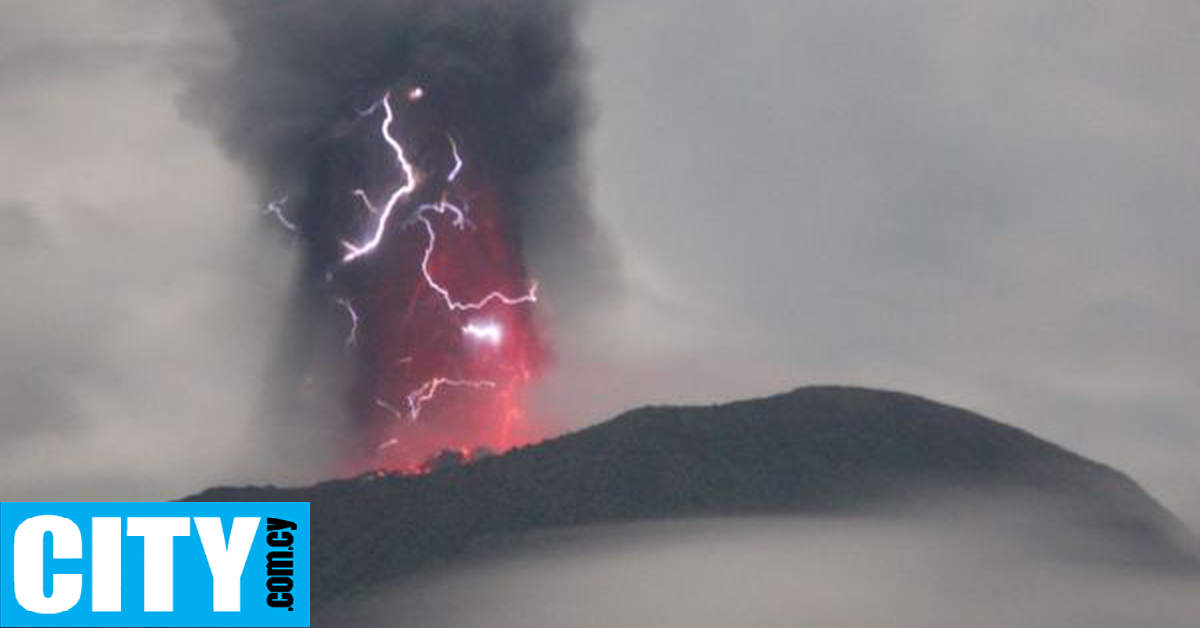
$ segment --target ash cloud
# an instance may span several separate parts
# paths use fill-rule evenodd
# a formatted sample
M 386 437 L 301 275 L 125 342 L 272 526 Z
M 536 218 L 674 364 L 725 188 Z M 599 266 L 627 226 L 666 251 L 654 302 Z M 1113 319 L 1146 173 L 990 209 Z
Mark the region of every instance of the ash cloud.
M 580 8 L 576 3 L 547 0 L 407 0 L 401 1 L 356 0 L 336 3 L 306 1 L 277 4 L 226 2 L 215 5 L 230 30 L 234 46 L 228 64 L 198 72 L 182 103 L 185 110 L 214 129 L 229 152 L 256 175 L 264 196 L 288 194 L 299 218 L 307 247 L 309 280 L 317 280 L 340 253 L 341 226 L 362 210 L 349 200 L 346 171 L 361 167 L 342 142 L 357 113 L 389 90 L 421 84 L 433 106 L 448 119 L 469 124 L 485 165 L 498 183 L 514 238 L 559 306 L 570 309 L 574 287 L 612 285 L 602 274 L 611 265 L 604 241 L 587 209 L 579 169 L 579 139 L 588 117 L 576 31 Z
M 50 6 L 41 2 L 6 2 L 0 5 L 0 163 L 5 185 L 0 200 L 0 291 L 6 295 L 0 323 L 0 501 L 116 500 L 170 499 L 207 485 L 257 478 L 296 482 L 313 479 L 272 452 L 259 429 L 254 407 L 262 396 L 261 373 L 293 260 L 287 252 L 254 234 L 255 216 L 244 179 L 204 131 L 181 119 L 174 97 L 181 87 L 178 67 L 206 64 L 225 44 L 203 4 L 107 1 Z M 296 458 L 316 458 L 308 451 Z
M 588 117 L 576 31 L 580 8 L 576 3 L 549 1 L 410 0 L 398 2 L 359 0 L 335 3 L 310 1 L 273 4 L 230 2 L 215 4 L 233 43 L 225 63 L 195 71 L 181 102 L 184 111 L 213 130 L 228 153 L 254 176 L 263 201 L 287 195 L 287 211 L 297 227 L 304 257 L 289 320 L 281 340 L 272 388 L 279 392 L 281 406 L 270 414 L 325 424 L 342 412 L 351 415 L 342 420 L 363 426 L 363 441 L 374 441 L 380 381 L 397 358 L 374 336 L 361 344 L 373 348 L 348 357 L 345 350 L 346 312 L 330 305 L 344 297 L 392 312 L 410 307 L 402 303 L 379 304 L 384 287 L 407 294 L 400 278 L 375 259 L 334 278 L 345 240 L 362 232 L 363 207 L 349 192 L 365 185 L 368 190 L 394 178 L 392 161 L 361 113 L 387 93 L 402 94 L 419 85 L 425 93 L 411 123 L 404 121 L 407 144 L 422 171 L 435 170 L 447 151 L 445 132 L 456 133 L 471 152 L 468 168 L 482 172 L 489 184 L 488 198 L 501 208 L 499 231 L 553 308 L 554 324 L 563 325 L 615 286 L 608 247 L 587 208 L 580 168 L 580 138 Z

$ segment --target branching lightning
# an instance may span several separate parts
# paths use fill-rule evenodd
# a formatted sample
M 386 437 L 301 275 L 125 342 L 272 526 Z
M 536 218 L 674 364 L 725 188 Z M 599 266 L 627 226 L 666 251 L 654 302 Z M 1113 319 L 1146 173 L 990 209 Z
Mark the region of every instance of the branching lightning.
M 443 377 L 437 377 L 428 381 L 407 396 L 411 420 L 416 421 L 419 417 L 423 405 L 433 399 L 441 388 L 445 386 L 456 387 L 466 387 L 479 389 L 484 388 L 496 388 L 496 382 L 489 380 L 467 380 L 451 379 Z
M 329 424 L 339 475 L 373 471 L 415 473 L 442 452 L 502 451 L 543 438 L 552 428 L 530 394 L 554 362 L 556 321 L 546 304 L 555 297 L 553 277 L 581 298 L 609 266 L 580 184 L 581 124 L 589 117 L 575 2 L 529 1 L 442 2 L 370 0 L 320 8 L 290 5 L 285 15 L 249 12 L 222 2 L 215 18 L 234 29 L 251 28 L 225 45 L 229 61 L 187 78 L 180 95 L 229 160 L 258 192 L 240 208 L 242 217 L 268 241 L 254 249 L 279 261 L 271 267 L 296 288 L 282 301 L 278 358 L 268 365 L 279 384 L 270 388 L 280 415 L 321 415 Z M 541 269 L 560 261 L 551 277 Z
M 409 200 L 419 188 L 424 178 L 408 155 L 401 141 L 394 133 L 396 118 L 389 92 L 369 108 L 358 112 L 361 117 L 373 115 L 381 108 L 384 114 L 377 131 L 393 153 L 402 180 L 381 205 L 374 202 L 364 189 L 355 189 L 350 192 L 374 218 L 373 227 L 366 238 L 359 242 L 341 241 L 345 251 L 341 261 L 348 264 L 377 251 L 387 236 L 392 218 Z M 474 227 L 467 216 L 469 209 L 466 204 L 452 201 L 448 191 L 444 191 L 437 202 L 418 204 L 403 223 L 402 229 L 418 224 L 423 228 L 426 240 L 420 263 L 421 276 L 425 285 L 439 296 L 449 313 L 476 312 L 492 306 L 516 306 L 535 303 L 537 299 L 537 282 L 532 282 L 526 292 L 514 295 L 495 289 L 476 301 L 457 300 L 449 288 L 435 279 L 431 264 L 438 242 L 437 218 L 448 218 L 451 226 L 461 231 Z M 490 379 L 472 379 L 438 375 L 427 380 L 406 395 L 407 413 L 382 398 L 375 398 L 375 405 L 397 419 L 419 420 L 424 407 L 448 387 L 479 389 L 497 389 L 498 383 Z M 498 347 L 505 336 L 503 326 L 492 319 L 473 319 L 459 326 L 464 337 Z M 444 183 L 447 188 L 454 185 L 466 166 L 457 141 L 452 135 L 446 134 L 452 161 Z M 351 330 L 346 342 L 347 348 L 356 344 L 360 318 L 351 301 L 339 298 L 338 302 L 351 318 Z M 425 91 L 419 86 L 407 90 L 404 95 L 408 103 L 416 103 L 424 97 Z M 516 410 L 508 408 L 501 417 L 505 434 Z M 397 445 L 397 438 L 390 438 L 377 447 L 384 449 Z M 513 392 L 506 387 L 501 393 L 504 400 L 511 401 Z M 413 362 L 410 356 L 405 362 Z
M 359 196 L 372 212 L 380 214 L 372 235 L 363 244 L 354 244 L 343 240 L 347 252 L 343 258 L 343 263 L 348 263 L 372 252 L 377 248 L 385 235 L 390 217 L 397 204 L 415 190 L 418 183 L 418 178 L 414 167 L 406 156 L 403 146 L 391 134 L 390 128 L 395 117 L 390 102 L 390 91 L 382 99 L 378 105 L 384 107 L 385 115 L 380 127 L 380 131 L 384 139 L 392 149 L 398 164 L 404 176 L 404 183 L 391 194 L 382 209 L 376 209 L 363 190 L 355 190 L 355 194 Z M 374 112 L 374 106 L 366 112 Z
M 444 202 L 434 205 L 425 205 L 412 218 L 424 226 L 428 236 L 428 243 L 423 254 L 421 268 L 426 284 L 440 296 L 450 311 L 474 311 L 481 310 L 493 302 L 497 302 L 510 306 L 537 302 L 537 282 L 532 283 L 528 292 L 515 296 L 509 296 L 500 291 L 492 291 L 477 301 L 469 302 L 455 300 L 448 289 L 442 285 L 434 278 L 430 269 L 430 260 L 437 243 L 437 234 L 433 224 L 428 217 L 424 215 L 424 210 L 431 209 L 440 214 L 451 208 L 456 215 L 455 222 L 456 226 L 464 220 L 462 211 L 453 205 Z
M 268 202 L 263 212 L 266 215 L 270 215 L 274 217 L 276 221 L 288 230 L 294 232 L 298 229 L 297 225 L 287 218 L 284 212 L 284 207 L 288 199 L 287 195 L 280 198 Z
M 347 251 L 343 259 L 346 264 L 375 251 L 385 236 L 389 220 L 399 202 L 413 193 L 418 184 L 419 175 L 409 160 L 401 143 L 390 131 L 395 117 L 390 101 L 390 92 L 377 105 L 383 107 L 385 115 L 380 127 L 380 134 L 391 148 L 404 175 L 404 183 L 392 193 L 382 207 L 375 206 L 363 189 L 357 189 L 352 192 L 371 213 L 379 215 L 373 234 L 362 245 L 342 241 Z M 494 290 L 475 302 L 459 301 L 453 298 L 449 290 L 434 279 L 430 267 L 430 260 L 437 243 L 437 232 L 426 213 L 431 211 L 438 214 L 450 213 L 454 216 L 453 225 L 461 229 L 466 225 L 465 210 L 444 198 L 440 202 L 420 205 L 410 220 L 421 223 L 425 228 L 429 239 L 422 258 L 421 269 L 427 285 L 441 296 L 447 307 L 453 311 L 480 310 L 494 302 L 512 306 L 537 301 L 537 285 L 535 281 L 526 293 L 513 296 Z M 447 180 L 452 181 L 457 178 L 463 167 L 463 162 L 452 136 L 450 140 L 455 164 Z M 410 91 L 410 101 L 416 92 L 418 100 L 423 92 Z M 363 113 L 368 115 L 375 110 L 374 106 Z

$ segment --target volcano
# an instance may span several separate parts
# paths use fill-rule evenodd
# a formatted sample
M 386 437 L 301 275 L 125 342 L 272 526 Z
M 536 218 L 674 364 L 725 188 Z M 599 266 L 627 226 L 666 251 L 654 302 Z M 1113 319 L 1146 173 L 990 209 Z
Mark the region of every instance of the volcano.
M 187 499 L 197 501 L 311 501 L 314 601 L 317 605 L 364 587 L 445 563 L 478 543 L 543 528 L 645 520 L 770 514 L 813 515 L 869 512 L 899 505 L 920 509 L 932 495 L 1028 496 L 1029 516 L 1065 523 L 1070 543 L 1086 537 L 1092 557 L 1200 573 L 1195 541 L 1182 523 L 1125 475 L 1025 432 L 974 413 L 906 394 L 845 387 L 810 387 L 771 397 L 705 407 L 644 407 L 581 431 L 498 455 L 440 465 L 424 476 L 370 475 L 303 488 L 216 488 Z

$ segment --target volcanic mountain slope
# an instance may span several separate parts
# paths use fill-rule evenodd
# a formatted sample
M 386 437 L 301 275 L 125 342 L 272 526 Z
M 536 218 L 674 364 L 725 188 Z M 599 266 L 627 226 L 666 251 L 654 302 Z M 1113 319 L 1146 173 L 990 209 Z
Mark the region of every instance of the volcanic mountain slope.
M 602 424 L 498 456 L 420 476 L 365 477 L 324 483 L 308 488 L 218 488 L 188 499 L 199 501 L 311 501 L 313 590 L 319 598 L 332 598 L 353 589 L 447 561 L 482 539 L 547 527 L 649 519 L 754 514 L 861 512 L 898 504 L 921 505 L 920 496 L 946 492 L 975 495 L 1037 494 L 1040 500 L 1025 501 L 1035 513 L 1066 513 L 1083 534 L 1103 533 L 1102 546 L 1118 555 L 1193 570 L 1197 564 L 1190 535 L 1178 520 L 1123 474 L 1021 431 L 969 412 L 904 394 L 852 388 L 811 387 L 776 396 L 709 407 L 648 407 L 631 411 Z

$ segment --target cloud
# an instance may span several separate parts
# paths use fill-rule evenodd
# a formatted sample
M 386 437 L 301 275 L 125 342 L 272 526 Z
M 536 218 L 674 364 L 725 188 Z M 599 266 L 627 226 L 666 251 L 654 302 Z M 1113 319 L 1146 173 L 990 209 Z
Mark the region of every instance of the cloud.
M 709 401 L 770 393 L 801 383 L 852 383 L 915 391 L 1009 421 L 1127 469 L 1197 523 L 1200 482 L 1189 452 L 1200 443 L 1200 351 L 1200 293 L 1193 289 L 1200 253 L 1191 236 L 1200 229 L 1199 198 L 1200 89 L 1188 64 L 1200 51 L 1189 30 L 1196 17 L 1184 2 L 1051 4 L 1024 1 L 980 8 L 940 1 L 839 3 L 763 1 L 751 10 L 725 2 L 597 3 L 585 33 L 592 59 L 598 118 L 589 153 L 595 203 L 613 236 L 630 284 L 625 308 L 567 344 L 555 385 L 545 391 L 551 409 L 570 397 L 569 421 L 587 422 L 636 403 Z
M 1200 607 L 1194 595 L 1195 580 L 1113 565 L 1101 565 L 1037 540 L 1038 528 L 1020 518 L 1027 505 L 1009 503 L 1006 511 L 974 506 L 916 516 L 844 518 L 778 518 L 668 522 L 543 533 L 517 539 L 495 539 L 473 552 L 472 557 L 412 582 L 383 587 L 316 616 L 315 622 L 328 625 L 454 627 L 647 626 L 702 628 L 706 626 L 886 626 L 899 628 L 956 625 L 988 627 L 1086 625 L 1101 628 L 1135 625 L 1182 628 L 1193 624 Z M 1078 539 L 1078 530 L 1064 537 Z
M 187 49 L 205 33 L 202 10 L 194 20 L 182 7 L 137 3 L 88 3 L 50 8 L 41 3 L 5 4 L 0 49 L 0 120 L 0 171 L 4 172 L 6 199 L 0 207 L 0 285 L 6 305 L 0 316 L 0 499 L 170 499 L 223 479 L 279 476 L 284 465 L 271 451 L 255 417 L 267 352 L 291 275 L 292 260 L 282 239 L 264 237 L 244 181 L 203 133 L 180 118 L 175 97 L 181 87 L 172 64 L 204 48 Z M 163 46 L 182 45 L 178 55 L 160 55 Z M 221 32 L 208 31 L 217 46 Z
M 33 207 L 27 203 L 16 201 L 0 201 L 0 248 L 14 254 L 33 248 L 45 245 L 47 234 L 44 226 L 39 220 Z
M 296 1 L 280 6 L 241 2 L 216 5 L 233 42 L 228 62 L 187 74 L 190 86 L 181 101 L 188 114 L 211 130 L 233 161 L 246 168 L 264 198 L 286 197 L 304 253 L 294 301 L 288 306 L 292 332 L 278 350 L 279 415 L 314 414 L 293 391 L 316 370 L 344 374 L 330 394 L 345 407 L 325 413 L 324 424 L 340 427 L 357 446 L 346 454 L 356 464 L 378 464 L 379 443 L 395 437 L 412 444 L 414 460 L 424 460 L 431 447 L 488 445 L 469 440 L 490 437 L 466 418 L 502 413 L 497 407 L 454 408 L 406 431 L 380 404 L 396 405 L 437 377 L 505 381 L 527 366 L 514 355 L 541 355 L 540 335 L 526 331 L 528 307 L 517 308 L 506 332 L 512 340 L 495 369 L 453 342 L 429 343 L 458 334 L 442 312 L 423 308 L 416 263 L 405 256 L 417 245 L 390 222 L 385 253 L 345 265 L 346 243 L 365 231 L 363 203 L 349 192 L 359 187 L 367 197 L 387 198 L 394 176 L 391 156 L 380 157 L 373 119 L 359 114 L 386 94 L 396 94 L 396 132 L 414 164 L 420 181 L 396 208 L 403 219 L 444 192 L 477 222 L 470 249 L 446 248 L 466 275 L 449 285 L 464 294 L 519 293 L 535 282 L 560 323 L 613 288 L 614 266 L 581 188 L 579 143 L 588 113 L 576 38 L 577 3 L 557 0 L 419 0 L 397 1 L 357 0 L 337 3 Z M 335 303 L 355 303 L 358 341 L 347 352 L 345 310 Z M 465 173 L 458 183 L 441 183 L 451 170 L 451 146 Z M 422 96 L 407 103 L 398 94 L 419 86 Z M 397 454 L 388 463 L 412 466 Z M 401 356 L 409 361 L 402 371 L 395 366 Z
M 1195 285 L 1200 116 L 1194 9 L 1186 2 L 1007 3 L 983 7 L 945 1 L 823 3 L 763 0 L 752 8 L 709 0 L 603 1 L 589 7 L 585 31 L 595 123 L 585 157 L 593 208 L 613 240 L 628 284 L 623 304 L 574 302 L 594 315 L 559 329 L 560 364 L 541 393 L 540 414 L 553 427 L 582 425 L 639 403 L 723 400 L 826 381 L 914 391 L 1009 421 L 1127 470 L 1195 526 L 1200 525 L 1200 476 L 1193 458 L 1200 441 L 1200 296 Z M 0 169 L 6 181 L 0 213 L 0 285 L 7 305 L 0 317 L 0 497 L 110 496 L 132 486 L 157 498 L 182 494 L 222 477 L 249 481 L 272 474 L 229 466 L 254 457 L 257 406 L 298 257 L 294 247 L 255 228 L 255 191 L 204 132 L 179 119 L 180 68 L 211 68 L 229 59 L 230 32 L 207 7 L 190 3 L 78 2 L 68 8 L 8 2 L 0 12 Z M 308 431 L 303 456 L 320 460 L 327 434 Z M 82 476 L 107 480 L 83 488 Z

